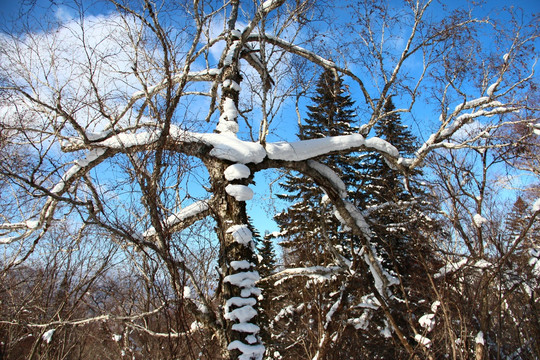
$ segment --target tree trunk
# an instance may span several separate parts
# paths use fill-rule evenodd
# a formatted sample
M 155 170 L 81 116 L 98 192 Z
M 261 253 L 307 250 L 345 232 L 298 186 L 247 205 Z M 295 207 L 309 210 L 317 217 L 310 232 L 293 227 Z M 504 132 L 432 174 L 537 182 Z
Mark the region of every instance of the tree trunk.
M 216 222 L 217 232 L 221 247 L 219 259 L 220 275 L 220 299 L 222 320 L 224 325 L 223 336 L 226 342 L 226 352 L 223 357 L 230 359 L 238 359 L 240 355 L 249 356 L 244 358 L 261 359 L 265 349 L 258 335 L 258 304 L 257 299 L 260 294 L 260 289 L 254 286 L 259 276 L 256 268 L 258 263 L 251 232 L 248 228 L 248 220 L 245 201 L 239 201 L 228 193 L 230 182 L 226 180 L 223 174 L 229 164 L 221 160 L 211 159 L 207 164 L 210 175 L 213 193 L 217 201 L 213 213 Z M 233 186 L 246 186 L 250 179 L 242 179 L 241 181 L 235 180 Z

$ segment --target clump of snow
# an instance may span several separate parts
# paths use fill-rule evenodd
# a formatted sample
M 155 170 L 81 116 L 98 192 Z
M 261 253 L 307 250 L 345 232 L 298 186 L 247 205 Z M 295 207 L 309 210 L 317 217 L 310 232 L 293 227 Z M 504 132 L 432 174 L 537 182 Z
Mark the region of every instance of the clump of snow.
M 488 223 L 488 220 L 481 215 L 479 214 L 475 214 L 473 217 L 473 223 L 476 227 L 480 228 L 483 224 Z
M 230 265 L 234 270 L 243 269 L 248 269 L 255 266 L 254 264 L 246 260 L 242 260 L 240 261 L 231 261 Z
M 235 350 L 233 349 L 239 350 L 242 354 L 238 358 L 238 360 L 261 360 L 263 357 L 265 351 L 265 347 L 261 344 L 255 345 L 249 345 L 242 342 L 238 340 L 235 340 L 230 343 L 227 348 L 229 350 Z
M 250 305 L 248 306 L 252 306 L 256 304 L 256 300 L 253 298 L 236 297 L 232 297 L 227 300 L 225 304 L 226 309 L 228 309 L 232 306 L 240 307 Z
M 236 82 L 232 80 L 228 79 L 226 79 L 222 84 L 222 88 L 227 89 L 231 89 L 235 91 L 240 92 L 241 89 L 240 85 Z
M 322 196 L 321 200 L 321 204 L 323 204 L 324 205 L 329 203 L 330 201 L 330 200 L 327 194 L 326 193 Z
M 56 329 L 50 329 L 44 333 L 42 337 L 43 341 L 45 341 L 48 345 L 51 342 L 53 335 Z
M 25 223 L 29 230 L 30 229 L 36 229 L 38 227 L 39 223 L 40 222 L 36 221 L 27 220 Z
M 220 120 L 216 128 L 220 134 L 236 134 L 239 130 L 239 126 L 237 122 L 236 121 L 224 120 Z
M 240 332 L 255 334 L 259 332 L 260 330 L 259 326 L 256 325 L 251 323 L 239 323 L 237 324 L 233 324 L 232 327 L 233 330 Z
M 424 345 L 424 346 L 429 348 L 431 345 L 431 341 L 430 339 L 419 334 L 416 334 L 415 336 L 415 340 L 420 344 Z
M 234 184 L 228 184 L 225 189 L 228 195 L 232 196 L 238 201 L 245 201 L 250 200 L 252 199 L 254 194 L 252 190 L 247 186 L 246 185 Z
M 259 272 L 254 271 L 248 272 L 241 272 L 229 275 L 224 278 L 223 282 L 228 282 L 238 287 L 249 288 L 253 287 L 260 278 Z
M 260 288 L 252 286 L 253 287 L 247 287 L 242 289 L 241 292 L 241 297 L 249 297 L 252 295 L 257 296 L 257 297 L 261 295 L 262 292 Z
M 273 5 L 275 1 L 273 0 L 266 0 L 262 5 L 261 7 L 263 11 L 265 11 L 272 6 L 273 6 Z
M 187 299 L 191 299 L 192 297 L 192 295 L 191 288 L 187 286 L 184 286 L 183 293 L 183 297 Z
M 436 301 L 431 305 L 431 309 L 433 313 L 436 313 L 438 309 L 438 308 L 441 304 L 440 301 L 436 300 L 438 301 Z
M 380 334 L 386 338 L 391 338 L 392 336 L 390 327 L 385 319 L 385 328 L 384 326 L 381 330 L 380 328 Z
M 371 312 L 369 311 L 364 311 L 360 317 L 358 318 L 353 318 L 348 320 L 347 322 L 355 327 L 355 329 L 360 330 L 367 330 L 370 323 L 369 321 L 371 317 Z
M 479 331 L 475 339 L 475 343 L 484 345 L 485 344 L 484 335 L 482 331 Z
M 225 98 L 224 102 L 223 103 L 223 108 L 222 113 L 220 117 L 220 123 L 222 120 L 235 121 L 238 116 L 238 111 L 235 104 L 233 99 L 229 98 Z
M 258 342 L 258 338 L 257 340 L 256 336 L 252 335 L 248 335 L 247 337 L 246 335 L 246 340 L 248 343 L 249 344 L 253 344 Z
M 533 203 L 532 210 L 534 212 L 540 211 L 540 198 L 539 198 Z
M 229 311 L 224 314 L 225 319 L 233 321 L 233 320 L 237 320 L 240 323 L 246 323 L 257 315 L 257 311 L 251 306 L 247 305 L 242 307 Z M 252 298 L 247 298 L 250 299 Z
M 200 330 L 204 328 L 204 324 L 200 323 L 202 322 L 195 321 L 190 325 L 190 329 L 192 332 Z
M 435 318 L 434 320 L 435 314 L 426 314 L 421 317 L 420 318 L 418 321 L 421 327 L 425 328 L 428 332 L 431 332 L 433 329 L 435 325 Z
M 113 341 L 118 342 L 122 339 L 122 335 L 117 334 L 113 334 L 112 337 Z
M 243 164 L 234 164 L 230 166 L 224 171 L 224 175 L 227 180 L 230 181 L 234 180 L 248 178 L 251 173 L 250 169 L 245 165 Z
M 228 228 L 226 232 L 231 234 L 236 242 L 241 244 L 246 245 L 250 244 L 252 240 L 252 233 L 249 229 L 248 225 L 243 224 L 241 225 L 234 225 Z

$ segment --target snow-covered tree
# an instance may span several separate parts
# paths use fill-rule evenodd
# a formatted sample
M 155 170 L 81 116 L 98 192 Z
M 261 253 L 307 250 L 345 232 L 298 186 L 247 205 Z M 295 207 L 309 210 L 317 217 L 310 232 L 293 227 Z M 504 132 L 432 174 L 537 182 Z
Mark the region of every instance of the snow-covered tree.
M 537 22 L 512 8 L 495 22 L 486 9 L 446 7 L 432 1 L 406 2 L 395 8 L 386 2 L 352 1 L 343 17 L 343 2 L 325 3 L 280 0 L 250 1 L 136 2 L 111 0 L 91 9 L 82 1 L 46 12 L 30 13 L 26 24 L 20 19 L 14 24 L 21 27 L 0 34 L 0 182 L 1 186 L 0 237 L 3 271 L 7 273 L 53 249 L 46 243 L 55 230 L 69 222 L 75 245 L 92 247 L 91 236 L 119 248 L 114 260 L 129 262 L 129 269 L 139 269 L 147 286 L 145 306 L 94 307 L 94 312 L 35 319 L 2 318 L 3 329 L 41 333 L 32 343 L 34 350 L 44 342 L 57 349 L 68 349 L 54 333 L 59 328 L 103 324 L 125 327 L 123 348 L 142 358 L 141 348 L 128 343 L 136 337 L 167 341 L 168 355 L 180 354 L 193 358 L 262 359 L 265 349 L 258 332 L 259 266 L 248 215 L 254 175 L 262 170 L 294 171 L 311 179 L 316 190 L 323 190 L 346 239 L 354 239 L 356 246 L 347 247 L 330 239 L 322 239 L 330 257 L 319 266 L 282 269 L 265 279 L 274 282 L 292 278 L 336 279 L 339 284 L 323 314 L 317 344 L 309 344 L 309 357 L 321 360 L 365 350 L 348 342 L 347 335 L 374 328 L 391 339 L 396 357 L 438 356 L 456 346 L 431 346 L 428 322 L 404 324 L 396 320 L 399 281 L 383 267 L 368 221 L 369 210 L 355 204 L 338 170 L 332 168 L 330 159 L 360 152 L 379 152 L 389 166 L 409 175 L 422 166 L 430 154 L 471 150 L 481 154 L 494 143 L 481 142 L 507 123 L 526 120 L 519 112 L 535 110 L 526 99 L 535 88 L 533 49 L 538 37 Z M 321 70 L 342 77 L 355 101 L 363 125 L 357 132 L 350 129 L 321 138 L 293 138 L 292 134 L 310 78 Z M 409 159 L 388 141 L 368 134 L 389 115 L 383 111 L 392 94 L 399 94 L 397 113 L 421 121 L 424 140 Z M 471 212 L 475 234 L 482 237 L 485 214 L 480 207 Z M 501 349 L 505 356 L 526 347 L 528 354 L 536 351 L 526 343 Z M 362 298 L 349 297 L 360 283 L 371 291 Z M 470 254 L 484 254 L 483 238 L 477 237 Z M 479 349 L 495 347 L 475 330 Z M 468 327 L 460 340 L 470 345 L 471 337 Z M 457 344 L 453 334 L 437 344 Z M 424 309 L 411 309 L 411 318 L 423 316 Z M 381 317 L 382 325 L 369 323 L 374 313 Z M 538 216 L 539 206 L 535 202 L 531 222 Z M 62 254 L 70 248 L 56 248 L 55 253 Z M 435 317 L 439 313 L 435 302 L 431 308 Z M 499 149 L 513 144 L 497 142 Z M 301 309 L 302 303 L 283 311 Z M 67 284 L 62 286 L 62 294 L 69 293 Z
M 287 262 L 291 265 L 313 266 L 327 264 L 332 261 L 332 256 L 328 256 L 328 249 L 326 245 L 329 240 L 337 245 L 340 241 L 340 223 L 332 214 L 332 207 L 323 201 L 324 191 L 309 177 L 295 172 L 289 172 L 284 180 L 280 185 L 287 192 L 276 196 L 292 204 L 284 211 L 274 217 L 281 230 L 279 235 L 283 239 L 280 244 L 284 249 Z M 298 139 L 304 140 L 325 138 L 338 135 L 349 135 L 357 132 L 354 104 L 343 83 L 343 79 L 331 70 L 326 70 L 320 76 L 315 90 L 317 94 L 310 99 L 313 105 L 307 106 L 308 111 L 306 119 L 300 124 Z M 337 154 L 324 157 L 320 162 L 330 168 L 340 176 L 347 184 L 356 185 L 354 177 L 358 172 L 356 168 L 358 160 L 354 155 L 348 155 Z

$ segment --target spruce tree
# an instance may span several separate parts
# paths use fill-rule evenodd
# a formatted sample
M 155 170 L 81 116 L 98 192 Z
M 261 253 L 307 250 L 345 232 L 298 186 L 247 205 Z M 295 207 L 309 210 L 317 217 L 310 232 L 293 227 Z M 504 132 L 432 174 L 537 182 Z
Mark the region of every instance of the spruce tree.
M 526 261 L 532 253 L 540 247 L 540 221 L 535 220 L 529 228 L 532 212 L 527 203 L 521 196 L 518 196 L 504 222 L 504 234 L 502 238 L 504 243 L 497 245 L 501 256 L 504 256 L 507 251 L 514 247 L 514 241 L 524 234 L 526 235 L 517 242 L 512 254 L 509 258 L 512 261 L 517 261 L 517 258 L 522 258 L 521 261 Z
M 367 208 L 373 207 L 378 210 L 371 212 L 369 218 L 373 233 L 374 240 L 377 244 L 385 260 L 387 266 L 396 270 L 401 273 L 410 273 L 411 267 L 420 265 L 411 263 L 415 251 L 422 251 L 423 255 L 429 258 L 429 250 L 422 247 L 428 242 L 422 239 L 438 229 L 437 223 L 427 216 L 435 211 L 430 201 L 430 197 L 418 184 L 422 174 L 417 171 L 406 176 L 399 171 L 390 167 L 381 154 L 369 153 L 364 160 L 366 165 L 363 171 L 363 190 L 357 198 L 360 208 Z M 377 123 L 374 129 L 375 135 L 387 141 L 397 148 L 401 156 L 405 158 L 413 156 L 416 142 L 416 138 L 402 122 L 399 114 L 394 112 L 395 108 L 391 98 L 385 103 L 384 112 L 387 116 Z
M 259 258 L 259 272 L 262 279 L 272 274 L 276 269 L 276 256 L 273 243 L 271 237 L 267 234 L 259 243 L 257 247 Z
M 274 217 L 280 227 L 285 266 L 290 267 L 329 265 L 335 260 L 325 246 L 330 241 L 334 244 L 344 243 L 345 234 L 341 229 L 341 225 L 333 213 L 333 209 L 322 201 L 324 193 L 308 177 L 289 172 L 281 185 L 286 192 L 280 198 L 293 204 L 283 212 Z M 274 344 L 280 344 L 275 350 L 280 350 L 280 346 L 295 358 L 305 358 L 306 351 L 311 352 L 314 348 L 306 348 L 305 343 L 314 346 L 319 343 L 327 312 L 331 307 L 332 295 L 340 287 L 332 280 L 323 281 L 309 278 L 297 277 L 280 282 L 271 318 L 274 340 Z M 356 133 L 354 103 L 346 92 L 343 80 L 330 71 L 326 71 L 321 74 L 317 85 L 315 96 L 311 98 L 312 105 L 307 107 L 308 112 L 298 136 L 303 140 Z M 319 161 L 334 170 L 345 182 L 354 184 L 358 159 L 353 155 L 329 156 Z
M 402 317 L 395 317 L 402 329 L 411 329 L 406 324 L 414 321 L 413 314 L 421 314 L 429 310 L 429 306 L 435 299 L 430 299 L 429 284 L 426 269 L 434 272 L 441 266 L 437 263 L 434 251 L 429 246 L 429 238 L 437 235 L 439 228 L 437 222 L 432 220 L 435 210 L 430 200 L 430 196 L 422 190 L 419 185 L 422 175 L 419 171 L 405 175 L 387 164 L 382 155 L 375 153 L 366 153 L 363 158 L 362 185 L 355 199 L 358 207 L 369 212 L 367 219 L 372 231 L 372 241 L 383 260 L 383 265 L 389 273 L 399 274 L 400 286 L 395 288 L 397 297 L 407 301 L 393 303 L 393 308 L 401 310 L 400 314 L 410 314 Z M 415 137 L 403 123 L 390 98 L 384 108 L 385 117 L 374 126 L 375 136 L 384 139 L 396 147 L 402 157 L 406 158 L 414 155 Z M 388 341 L 382 336 L 372 333 L 365 342 L 367 350 L 381 355 L 380 347 L 376 344 L 383 344 Z M 391 348 L 384 358 L 392 358 Z M 412 332 L 405 336 L 415 337 Z M 374 318 L 374 323 L 381 321 Z
M 260 335 L 265 343 L 270 345 L 269 346 L 268 350 L 273 350 L 271 343 L 271 330 L 270 325 L 274 307 L 273 299 L 276 293 L 275 288 L 272 283 L 265 281 L 266 278 L 274 273 L 276 269 L 276 257 L 272 240 L 272 238 L 266 234 L 264 238 L 260 240 L 257 245 L 257 249 L 259 261 L 259 266 L 258 270 L 262 281 L 258 285 L 262 291 L 263 297 L 259 299 L 259 305 L 260 313 L 259 315 L 261 327 Z
M 332 214 L 332 209 L 322 203 L 323 191 L 314 185 L 312 181 L 305 176 L 288 173 L 285 182 L 280 184 L 287 193 L 277 197 L 290 202 L 295 202 L 285 211 L 275 216 L 276 221 L 280 227 L 282 236 L 284 240 L 281 244 L 284 248 L 286 260 L 290 265 L 298 265 L 307 266 L 327 264 L 331 259 L 325 252 L 325 242 L 328 237 L 333 241 L 339 241 L 339 223 Z M 316 95 L 311 98 L 313 105 L 308 106 L 308 115 L 299 132 L 299 138 L 303 140 L 321 138 L 329 136 L 352 134 L 358 130 L 354 125 L 355 118 L 354 103 L 349 95 L 345 93 L 343 79 L 335 75 L 332 71 L 327 70 L 321 74 L 316 90 Z M 352 156 L 329 156 L 322 162 L 338 173 L 346 183 L 350 183 L 354 176 L 357 159 Z

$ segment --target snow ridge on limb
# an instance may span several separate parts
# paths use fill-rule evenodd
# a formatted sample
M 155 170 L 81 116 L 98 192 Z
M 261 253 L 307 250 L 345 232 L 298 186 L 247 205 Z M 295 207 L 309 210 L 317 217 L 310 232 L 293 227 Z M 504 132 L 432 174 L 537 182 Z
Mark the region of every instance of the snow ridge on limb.
M 199 201 L 187 206 L 176 213 L 170 216 L 162 222 L 165 228 L 172 228 L 182 223 L 191 219 L 201 219 L 208 214 L 209 206 L 207 201 Z M 143 233 L 143 237 L 150 237 L 156 235 L 156 231 L 154 227 L 151 227 Z
M 307 165 L 315 170 L 328 179 L 339 193 L 342 198 L 347 198 L 347 193 L 346 186 L 339 176 L 329 167 L 323 164 L 313 160 L 309 160 Z
M 169 130 L 170 140 L 166 146 L 177 151 L 182 151 L 182 146 L 197 145 L 210 147 L 209 155 L 220 159 L 232 161 L 239 164 L 260 163 L 266 158 L 273 160 L 300 161 L 307 160 L 323 155 L 341 151 L 354 151 L 355 149 L 368 148 L 378 151 L 388 159 L 393 159 L 392 164 L 399 164 L 400 158 L 396 148 L 384 140 L 374 137 L 366 140 L 361 134 L 354 134 L 337 136 L 293 142 L 283 142 L 267 143 L 264 148 L 260 143 L 242 140 L 232 135 L 231 130 L 221 134 L 213 133 L 198 133 L 185 130 L 172 124 Z M 135 151 L 142 148 L 148 149 L 156 145 L 160 137 L 161 130 L 157 129 L 138 133 L 121 133 L 92 144 L 92 148 L 128 151 Z M 62 150 L 69 152 L 88 148 L 81 137 L 69 139 Z M 200 149 L 190 151 L 186 148 L 185 153 L 197 156 L 201 153 Z M 229 122 L 228 118 L 225 122 Z
M 459 148 L 465 146 L 475 139 L 469 139 L 460 144 L 451 141 L 451 138 L 462 128 L 467 124 L 483 117 L 487 117 L 515 112 L 521 109 L 522 106 L 511 104 L 504 104 L 497 100 L 494 92 L 496 87 L 494 83 L 488 90 L 490 93 L 486 96 L 479 97 L 456 105 L 454 111 L 447 116 L 444 112 L 439 119 L 443 122 L 438 131 L 432 134 L 420 147 L 417 151 L 413 159 L 408 159 L 403 163 L 412 168 L 419 166 L 427 155 L 433 150 L 441 147 L 452 148 Z M 464 114 L 463 110 L 472 110 Z M 497 128 L 500 126 L 496 125 L 492 128 Z
M 371 230 L 360 210 L 346 198 L 346 192 L 343 194 L 340 181 L 334 181 L 340 177 L 331 169 L 326 167 L 322 173 L 318 167 L 313 169 L 329 181 L 332 188 L 333 192 L 327 191 L 327 194 L 335 194 L 332 200 L 336 210 L 335 215 L 342 224 L 360 236 L 363 240 L 363 245 L 362 249 L 364 261 L 369 267 L 371 273 L 374 279 L 376 289 L 383 298 L 387 298 L 392 295 L 390 286 L 400 283 L 396 278 L 392 276 L 384 269 L 375 249 L 371 243 Z M 383 151 L 395 154 L 398 151 L 392 146 L 388 149 L 385 141 L 375 141 L 373 146 L 381 147 Z M 307 163 L 313 168 L 313 164 L 317 163 L 312 161 Z
M 263 279 L 262 281 L 267 282 L 274 282 L 279 283 L 295 277 L 304 276 L 313 278 L 325 281 L 330 279 L 332 275 L 341 273 L 345 271 L 346 269 L 340 266 L 311 266 L 313 267 L 292 268 L 283 270 L 277 273 L 271 275 Z
M 360 210 L 355 205 L 348 201 L 346 197 L 342 197 L 339 182 L 334 181 L 340 177 L 332 170 L 326 167 L 322 172 L 320 167 L 309 166 L 317 163 L 316 162 L 290 161 L 273 160 L 262 165 L 270 166 L 290 168 L 314 179 L 325 192 L 327 196 L 331 201 L 335 208 L 335 214 L 339 221 L 354 234 L 358 235 L 362 245 L 361 255 L 363 259 L 369 267 L 374 279 L 377 291 L 383 299 L 387 299 L 392 296 L 390 286 L 395 285 L 398 280 L 385 271 L 377 254 L 371 243 L 371 230 Z M 349 136 L 336 137 L 339 138 L 345 138 Z M 327 142 L 329 138 L 323 138 Z M 340 259 L 335 260 L 341 263 Z
M 296 142 L 285 142 L 267 143 L 266 150 L 269 159 L 276 160 L 301 161 L 310 159 L 336 151 L 346 150 L 360 147 L 365 145 L 365 138 L 359 134 L 346 135 L 298 141 Z

